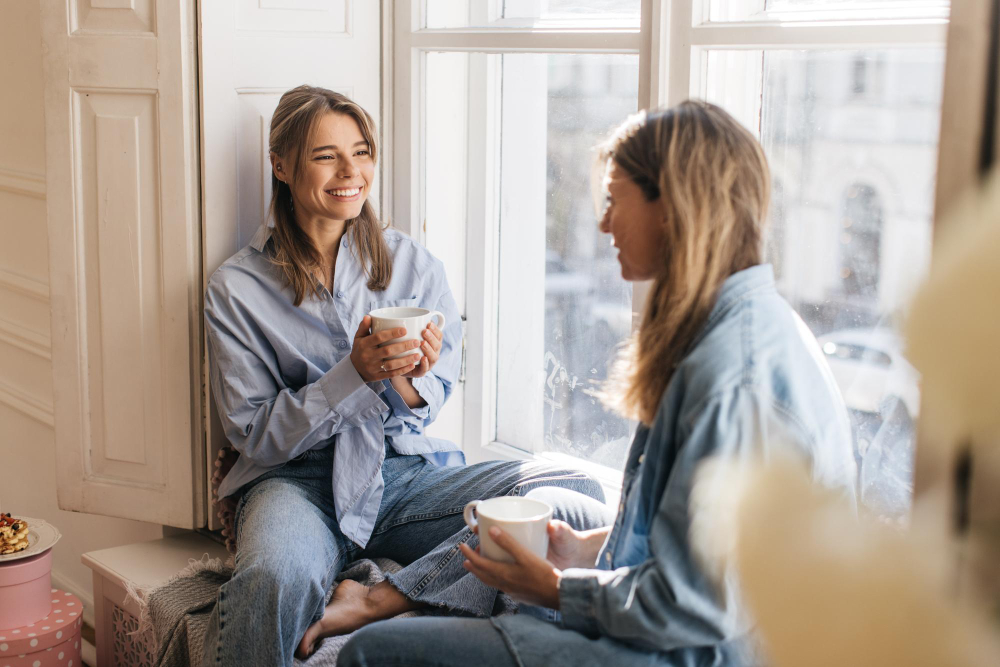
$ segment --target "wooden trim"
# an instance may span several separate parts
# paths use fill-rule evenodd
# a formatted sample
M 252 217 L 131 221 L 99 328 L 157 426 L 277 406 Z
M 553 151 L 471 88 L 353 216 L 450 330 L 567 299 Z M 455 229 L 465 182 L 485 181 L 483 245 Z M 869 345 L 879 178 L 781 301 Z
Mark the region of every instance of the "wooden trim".
M 469 51 L 494 53 L 511 52 L 562 52 L 639 53 L 642 47 L 642 38 L 638 29 L 603 31 L 555 31 L 466 29 L 462 30 L 423 30 L 409 34 L 409 46 L 419 49 L 449 51 Z
M 954 2 L 948 32 L 948 43 L 946 59 L 936 187 L 934 236 L 936 241 L 947 219 L 945 214 L 969 186 L 979 182 L 979 153 L 984 133 L 984 116 L 986 108 L 987 70 L 991 23 L 990 18 L 992 2 Z M 921 491 L 918 474 L 917 491 Z
M 49 288 L 47 284 L 0 268 L 0 289 L 5 289 L 25 295 L 40 301 L 49 302 Z
M 6 343 L 13 346 L 47 360 L 51 360 L 51 343 L 49 334 L 34 331 L 22 325 L 0 318 L 0 342 Z
M 4 167 L 0 167 L 0 191 L 4 191 L 44 200 L 46 196 L 46 180 L 45 175 L 29 171 Z
M 54 427 L 54 409 L 51 403 L 25 393 L 0 379 L 0 402 L 50 427 Z

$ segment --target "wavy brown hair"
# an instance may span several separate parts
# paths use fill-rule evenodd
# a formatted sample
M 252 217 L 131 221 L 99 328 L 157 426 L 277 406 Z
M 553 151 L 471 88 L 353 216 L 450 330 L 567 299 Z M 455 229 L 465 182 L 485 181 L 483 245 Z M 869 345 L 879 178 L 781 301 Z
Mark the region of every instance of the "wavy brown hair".
M 636 114 L 616 129 L 598 152 L 602 164 L 612 159 L 641 189 L 647 201 L 660 203 L 666 242 L 663 262 L 649 294 L 639 331 L 625 347 L 600 395 L 605 403 L 627 417 L 651 424 L 670 379 L 707 321 L 723 282 L 733 274 L 762 262 L 762 241 L 770 195 L 770 173 L 763 149 L 755 138 L 724 110 L 707 102 L 687 101 L 671 108 Z
M 344 114 L 354 119 L 368 144 L 373 162 L 377 162 L 379 155 L 378 137 L 374 120 L 362 107 L 344 95 L 322 88 L 303 85 L 290 90 L 283 94 L 271 119 L 268 149 L 292 165 L 291 179 L 297 179 L 308 156 L 311 137 L 319 120 L 327 113 Z M 280 268 L 295 294 L 294 305 L 299 306 L 309 291 L 316 294 L 320 285 L 315 272 L 321 267 L 322 259 L 320 252 L 295 220 L 290 186 L 279 180 L 272 171 L 272 194 L 269 213 L 274 222 L 271 262 Z M 387 226 L 381 223 L 370 202 L 366 200 L 359 215 L 348 222 L 345 233 L 351 234 L 357 258 L 366 272 L 369 290 L 384 291 L 389 284 L 392 272 L 392 257 L 382 233 Z

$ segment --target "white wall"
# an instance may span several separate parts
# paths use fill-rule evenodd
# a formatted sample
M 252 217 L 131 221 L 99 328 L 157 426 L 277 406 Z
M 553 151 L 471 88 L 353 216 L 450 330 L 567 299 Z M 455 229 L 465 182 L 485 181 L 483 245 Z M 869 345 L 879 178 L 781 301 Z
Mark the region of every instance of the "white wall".
M 56 526 L 64 536 L 54 550 L 54 582 L 92 600 L 90 571 L 79 562 L 82 552 L 157 538 L 162 535 L 159 525 L 67 512 L 57 509 L 54 435 L 52 425 L 52 367 L 49 358 L 50 320 L 47 300 L 48 256 L 44 187 L 45 157 L 43 74 L 38 2 L 0 0 L 0 125 L 0 463 L 0 505 L 3 511 L 41 518 Z

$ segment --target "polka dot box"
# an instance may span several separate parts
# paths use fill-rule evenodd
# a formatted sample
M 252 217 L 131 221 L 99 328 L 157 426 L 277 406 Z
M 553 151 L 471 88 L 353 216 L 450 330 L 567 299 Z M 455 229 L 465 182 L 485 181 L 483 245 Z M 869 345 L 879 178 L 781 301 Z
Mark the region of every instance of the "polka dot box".
M 19 628 L 0 630 L 0 667 L 82 667 L 80 630 L 82 622 L 82 605 L 79 599 L 67 592 L 51 589 L 51 612 L 39 621 Z

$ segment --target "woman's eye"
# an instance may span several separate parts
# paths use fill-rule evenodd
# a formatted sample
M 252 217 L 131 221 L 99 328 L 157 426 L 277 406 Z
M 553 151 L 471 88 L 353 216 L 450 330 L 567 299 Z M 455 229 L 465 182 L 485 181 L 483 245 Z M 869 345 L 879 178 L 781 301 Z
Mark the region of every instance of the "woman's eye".
M 324 156 L 319 156 L 315 159 L 322 160 L 330 160 L 334 159 L 334 156 L 328 155 L 322 155 Z
M 365 149 L 359 151 L 355 154 L 359 155 L 363 155 L 366 156 L 370 154 L 371 153 L 367 150 L 363 150 Z

